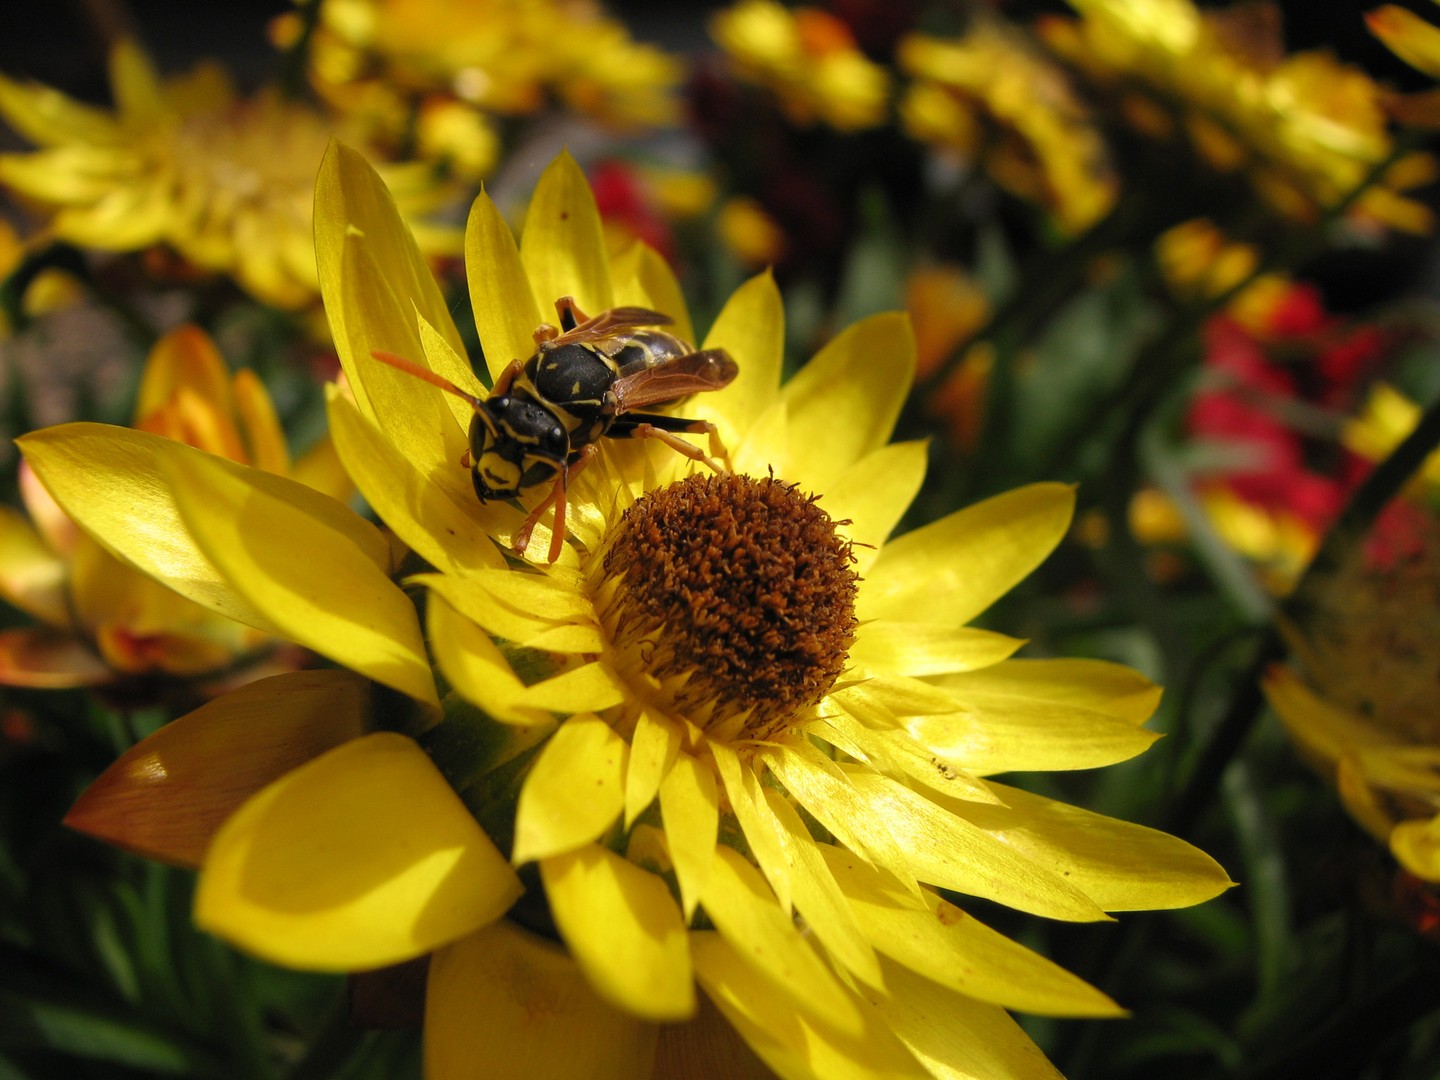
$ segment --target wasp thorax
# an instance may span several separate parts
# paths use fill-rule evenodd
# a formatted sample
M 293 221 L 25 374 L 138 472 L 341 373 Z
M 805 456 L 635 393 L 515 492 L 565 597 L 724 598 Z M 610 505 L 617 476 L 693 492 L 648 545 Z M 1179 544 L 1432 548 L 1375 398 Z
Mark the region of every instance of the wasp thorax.
M 837 534 L 836 524 L 813 498 L 778 480 L 725 474 L 697 475 L 646 494 L 612 527 L 595 600 L 615 648 L 615 660 L 646 697 L 700 725 L 716 737 L 769 737 L 821 700 L 844 668 L 857 624 L 854 607 L 858 579 L 849 541 Z

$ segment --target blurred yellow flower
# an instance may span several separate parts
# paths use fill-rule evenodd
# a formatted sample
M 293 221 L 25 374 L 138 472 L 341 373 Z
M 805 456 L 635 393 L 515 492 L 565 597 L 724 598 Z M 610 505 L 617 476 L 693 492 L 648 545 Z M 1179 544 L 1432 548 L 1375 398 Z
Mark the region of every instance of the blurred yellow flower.
M 0 308 L 0 341 L 13 332 L 12 313 L 24 320 L 66 307 L 78 301 L 83 293 L 83 287 L 70 273 L 56 267 L 45 267 L 27 281 L 19 295 L 11 299 L 19 310 Z M 0 283 L 6 283 L 11 276 L 21 270 L 25 259 L 32 251 L 35 243 L 23 239 L 12 223 L 0 217 Z
M 1440 80 L 1440 28 L 1405 9 L 1388 3 L 1366 14 L 1366 22 L 1371 32 L 1404 62 L 1434 79 Z M 1385 102 L 1387 110 L 1402 124 L 1432 130 L 1440 129 L 1440 86 L 1420 93 L 1387 95 Z
M 1253 277 L 1226 305 L 1226 311 L 1242 326 L 1256 335 L 1267 332 L 1277 307 L 1291 293 L 1292 283 L 1283 274 L 1254 275 L 1259 263 L 1259 251 L 1255 246 L 1231 241 L 1207 219 L 1193 219 L 1166 230 L 1155 242 L 1155 257 L 1167 284 L 1176 295 L 1186 300 L 1197 301 L 1218 297 Z
M 991 21 L 980 21 L 962 37 L 944 40 L 914 33 L 900 43 L 900 65 L 917 80 L 907 90 L 900 107 L 907 131 L 916 138 L 976 160 L 1006 191 L 1045 208 L 1063 231 L 1079 232 L 1109 211 L 1116 197 L 1117 180 L 1109 164 L 1105 147 L 1090 112 L 1074 95 L 1063 72 L 1029 46 L 1019 34 Z
M 848 27 L 838 18 L 816 7 L 801 7 L 791 10 L 772 0 L 741 0 L 711 17 L 710 34 L 728 56 L 739 78 L 773 91 L 790 121 L 803 127 L 821 122 L 846 133 L 881 124 L 886 116 L 890 89 L 888 71 L 864 57 Z
M 772 265 L 783 257 L 786 249 L 786 238 L 784 232 L 758 201 L 748 196 L 737 195 L 724 200 L 717 213 L 716 228 L 721 241 L 743 266 L 754 269 Z
M 1348 449 L 1369 461 L 1378 462 L 1387 458 L 1420 422 L 1421 408 L 1389 384 L 1378 383 L 1373 386 L 1359 415 L 1347 421 L 1342 431 L 1342 441 Z M 1432 495 L 1440 494 L 1440 450 L 1427 458 L 1419 474 L 1418 483 L 1425 485 Z
M 621 127 L 668 125 L 676 119 L 674 92 L 681 74 L 678 62 L 659 48 L 633 40 L 623 23 L 607 16 L 596 0 L 475 0 L 461 5 L 442 0 L 326 0 L 310 49 L 310 76 L 319 94 L 383 145 L 397 146 L 413 136 L 416 153 L 425 159 L 444 160 L 461 175 L 477 180 L 492 171 L 500 149 L 491 118 L 536 113 L 552 100 L 575 113 Z M 276 21 L 272 36 L 284 47 L 299 33 L 299 15 L 289 14 Z
M 150 673 L 187 677 L 210 675 L 258 659 L 273 642 L 272 636 L 232 620 L 161 586 L 79 529 L 56 501 L 101 501 L 105 497 L 84 474 L 94 469 L 78 450 L 70 474 L 59 476 L 54 493 L 46 487 L 46 478 L 58 479 L 48 464 L 39 478 L 28 462 L 21 469 L 21 495 L 30 516 L 0 506 L 0 597 L 39 620 L 44 626 L 0 632 L 0 684 L 54 687 L 98 684 Z M 327 441 L 293 465 L 269 396 L 253 372 L 243 369 L 232 378 L 211 340 L 195 326 L 182 326 L 163 337 L 151 351 L 140 387 L 134 421 L 141 448 L 159 439 L 173 440 L 273 474 L 293 476 L 343 497 L 351 490 Z
M 524 507 L 477 501 L 461 459 L 473 406 L 372 358 L 379 351 L 412 358 L 471 394 L 483 394 L 440 293 L 376 176 L 355 153 L 337 146 L 320 172 L 316 248 L 335 340 L 354 397 L 331 393 L 330 419 L 339 454 L 370 505 L 432 570 L 405 580 L 428 591 L 423 639 L 414 609 L 366 546 L 368 525 L 333 513 L 323 524 L 288 485 L 173 454 L 160 485 L 183 512 L 127 521 L 105 512 L 104 535 L 131 556 L 165 546 L 179 571 L 149 560 L 162 579 L 217 607 L 243 608 L 433 711 L 438 700 L 426 640 L 450 695 L 441 722 L 415 739 L 387 730 L 346 737 L 375 720 L 349 683 L 337 686 L 312 758 L 282 775 L 261 750 L 245 753 L 245 780 L 224 782 L 226 809 L 177 839 L 160 828 L 204 781 L 157 779 L 144 768 L 158 753 L 199 761 L 209 725 L 197 712 L 122 758 L 70 815 L 111 839 L 179 860 L 204 851 L 195 913 L 201 925 L 279 963 L 330 970 L 370 969 L 432 952 L 426 998 L 426 1072 L 430 1080 L 551 1075 L 652 1076 L 678 1040 L 707 1065 L 684 1075 L 734 1075 L 702 1050 L 713 1036 L 694 983 L 765 1064 L 784 1077 L 1052 1075 L 1007 1008 L 1065 1016 L 1119 1014 L 1109 998 L 946 901 L 943 888 L 1055 919 L 1098 922 L 1109 911 L 1189 906 L 1229 886 L 1215 862 L 1176 838 L 1080 810 L 986 779 L 999 772 L 1099 767 L 1143 752 L 1159 690 L 1128 668 L 1092 661 L 1010 659 L 1022 642 L 965 625 L 1040 563 L 1067 531 L 1075 498 L 1067 486 L 1040 483 L 977 504 L 891 542 L 887 539 L 924 478 L 924 443 L 887 444 L 913 374 L 915 345 L 903 315 L 876 315 L 846 330 L 782 387 L 782 300 L 768 274 L 751 279 L 732 296 L 701 346 L 729 350 L 741 372 L 725 389 L 688 400 L 684 413 L 713 423 L 732 453 L 733 473 L 706 474 L 667 449 L 613 439 L 570 483 L 557 561 L 531 566 L 509 553 Z M 612 264 L 594 201 L 574 160 L 562 156 L 539 181 L 519 244 L 487 195 L 476 200 L 467 228 L 467 271 L 479 337 L 492 378 L 534 350 L 533 331 L 559 296 L 590 312 L 635 305 L 667 314 L 677 335 L 695 340 L 676 281 L 661 258 L 638 244 Z M 212 703 L 209 717 L 236 717 L 296 685 L 282 678 L 238 704 Z M 292 551 L 324 531 L 331 555 L 319 564 Z M 308 725 L 293 704 L 284 710 L 287 748 Z M 156 483 L 144 469 L 115 492 L 116 503 Z M 540 888 L 525 896 L 514 868 L 533 863 Z M 212 748 L 201 771 L 230 765 Z M 113 430 L 113 454 L 134 438 Z
M 1287 635 L 1305 676 L 1286 666 L 1275 666 L 1264 683 L 1268 699 L 1302 754 L 1332 779 L 1350 815 L 1388 848 L 1404 869 L 1429 882 L 1440 882 L 1440 712 L 1436 679 L 1440 674 L 1440 533 L 1433 518 L 1417 511 L 1410 519 L 1405 545 L 1380 556 L 1363 549 L 1330 577 L 1300 624 Z
M 226 274 L 263 303 L 292 310 L 314 302 L 318 289 L 311 238 L 314 176 L 333 129 L 318 112 L 268 91 L 241 100 L 220 67 L 203 63 L 188 75 L 161 82 L 149 61 L 133 44 L 121 43 L 111 55 L 114 114 L 74 101 L 49 87 L 0 78 L 0 117 L 40 148 L 30 152 L 0 155 L 0 181 L 49 215 L 47 234 L 83 247 L 125 253 L 167 244 L 202 269 Z M 389 166 L 387 176 L 409 211 L 428 211 L 442 194 L 423 165 Z
M 1187 133 L 1199 156 L 1219 172 L 1244 169 L 1259 193 L 1282 213 L 1307 222 L 1357 189 L 1393 152 L 1380 87 L 1361 71 L 1320 50 L 1286 55 L 1279 37 L 1279 18 L 1275 9 L 1263 3 L 1204 13 L 1187 0 L 1070 0 L 1082 19 L 1044 19 L 1041 34 L 1056 52 L 1109 93 L 1127 117 L 1143 117 L 1142 131 L 1165 136 L 1176 125 Z M 1385 170 L 1356 202 L 1352 213 L 1408 232 L 1425 233 L 1433 226 L 1430 210 L 1400 193 L 1427 181 L 1435 169 L 1429 155 L 1409 155 Z

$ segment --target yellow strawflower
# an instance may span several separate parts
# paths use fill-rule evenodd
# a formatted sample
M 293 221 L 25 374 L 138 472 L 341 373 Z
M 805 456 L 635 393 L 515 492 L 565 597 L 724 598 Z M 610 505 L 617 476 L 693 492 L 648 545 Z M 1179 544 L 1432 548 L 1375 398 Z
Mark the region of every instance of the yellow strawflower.
M 1026 44 L 1018 34 L 990 21 L 981 21 L 960 38 L 942 39 L 914 33 L 900 43 L 899 64 L 914 78 L 899 107 L 907 131 L 915 138 L 974 159 L 1007 191 L 1045 208 L 1064 231 L 1079 232 L 1105 214 L 1114 202 L 1118 188 L 1100 134 L 1088 109 L 1074 95 L 1062 71 Z
M 1389 384 L 1378 383 L 1373 386 L 1360 414 L 1347 421 L 1342 429 L 1341 440 L 1348 449 L 1369 461 L 1378 462 L 1389 456 L 1420 422 L 1421 410 L 1419 406 Z M 1440 491 L 1440 451 L 1430 455 L 1423 464 L 1417 482 L 1435 493 Z
M 103 251 L 132 252 L 167 245 L 200 268 L 228 275 L 255 298 L 276 307 L 294 309 L 312 303 L 319 294 L 311 238 L 314 177 L 334 126 L 315 110 L 265 89 L 250 98 L 238 98 L 224 71 L 214 64 L 200 64 L 190 74 L 162 81 L 138 47 L 121 42 L 110 57 L 113 113 L 72 100 L 46 85 L 21 83 L 0 75 L 0 116 L 38 149 L 0 156 L 0 182 L 48 215 L 48 236 Z M 386 175 L 409 212 L 424 212 L 443 196 L 424 165 L 390 166 Z M 444 248 L 442 232 L 427 232 L 427 247 Z
M 805 126 L 822 123 L 848 133 L 881 124 L 886 116 L 890 89 L 888 72 L 861 53 L 848 27 L 840 19 L 819 8 L 805 6 L 791 10 L 773 0 L 741 0 L 711 17 L 709 33 L 729 58 L 739 78 L 774 92 L 787 117 L 795 124 Z
M 0 506 L 0 598 L 34 617 L 43 625 L 0 632 L 0 684 L 49 687 L 105 684 L 139 675 L 210 676 L 261 659 L 274 643 L 273 636 L 230 619 L 163 586 L 114 555 L 101 543 L 79 529 L 55 501 L 96 497 L 83 475 L 88 466 L 79 450 L 68 483 L 53 495 L 24 463 L 19 483 L 28 514 Z M 248 368 L 231 376 L 211 339 L 195 326 L 183 326 L 162 337 L 149 356 L 140 387 L 133 423 L 136 454 L 171 440 L 277 476 L 286 476 L 344 497 L 350 489 L 327 440 L 293 463 L 267 391 Z
M 1440 28 L 1408 10 L 1392 4 L 1386 4 L 1367 13 L 1365 17 L 1368 28 L 1398 57 L 1410 66 L 1434 79 L 1440 80 Z M 1440 128 L 1440 86 L 1429 90 L 1407 95 L 1397 94 L 1387 95 L 1385 103 L 1387 109 L 1400 123 L 1432 131 Z
M 329 398 L 335 445 L 368 503 L 430 570 L 404 580 L 425 593 L 425 632 L 362 519 L 288 486 L 178 450 L 156 468 L 106 470 L 107 495 L 88 504 L 82 522 L 135 559 L 164 546 L 152 570 L 202 601 L 255 616 L 399 694 L 380 711 L 354 676 L 283 676 L 178 721 L 116 763 L 73 811 L 71 821 L 141 851 L 202 866 L 196 911 L 200 924 L 278 963 L 330 970 L 370 969 L 431 953 L 424 1025 L 427 1077 L 623 1076 L 735 1076 L 716 1011 L 770 1069 L 785 1077 L 1055 1075 L 1006 1009 L 1070 1016 L 1118 1015 L 1108 997 L 962 911 L 941 888 L 1069 922 L 1201 902 L 1230 884 L 1215 862 L 1175 837 L 1082 811 L 989 779 L 1003 771 L 1088 768 L 1131 758 L 1156 738 L 1142 727 L 1160 692 L 1128 668 L 1092 661 L 1011 659 L 1021 641 L 965 625 L 1041 562 L 1069 528 L 1073 491 L 1041 483 L 975 505 L 892 541 L 887 538 L 923 479 L 925 444 L 887 442 L 912 378 L 915 345 L 903 315 L 879 314 L 846 330 L 781 386 L 781 297 L 767 274 L 740 287 L 703 340 L 739 363 L 737 379 L 680 407 L 717 427 L 735 471 L 711 474 L 666 448 L 611 439 L 570 485 L 558 560 L 545 563 L 547 514 L 524 562 L 509 550 L 524 508 L 476 500 L 462 459 L 471 404 L 372 358 L 376 350 L 405 357 L 480 395 L 445 302 L 377 177 L 355 153 L 336 147 L 322 169 L 317 195 L 317 253 L 335 340 L 353 393 Z M 590 313 L 633 304 L 668 314 L 675 334 L 695 340 L 674 276 L 648 248 L 611 262 L 591 194 L 575 161 L 563 156 L 540 179 L 518 245 L 494 204 L 482 194 L 467 225 L 467 270 L 479 337 L 492 377 L 534 350 L 533 330 L 562 295 Z M 66 470 L 58 452 L 76 437 L 62 427 L 24 444 L 41 475 Z M 239 745 L 242 716 L 266 715 L 271 745 Z M 143 518 L 126 509 L 139 489 L 153 494 Z M 176 829 L 180 808 L 199 800 L 194 827 Z M 107 460 L 134 440 L 112 430 Z M 181 763 L 157 779 L 154 761 Z

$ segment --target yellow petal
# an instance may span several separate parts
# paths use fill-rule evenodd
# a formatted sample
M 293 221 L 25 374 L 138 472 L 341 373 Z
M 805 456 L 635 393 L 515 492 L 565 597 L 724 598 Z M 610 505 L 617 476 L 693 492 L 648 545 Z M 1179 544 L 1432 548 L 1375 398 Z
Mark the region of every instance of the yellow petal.
M 868 820 L 858 824 L 860 828 L 887 829 L 902 849 L 910 872 L 924 883 L 995 901 L 1032 914 L 1068 921 L 1098 921 L 1107 919 L 1099 905 L 1062 873 L 1005 843 L 967 819 L 969 814 L 993 809 L 938 797 L 929 799 L 890 779 L 871 773 L 853 770 L 850 780 L 865 798 Z M 967 818 L 952 811 L 963 805 Z
M 464 352 L 446 302 L 382 181 L 361 155 L 340 143 L 330 144 L 317 176 L 314 216 L 316 259 L 320 285 L 337 352 L 363 413 L 372 419 L 380 418 L 384 430 L 393 410 L 405 411 L 405 401 L 415 393 L 415 379 L 373 360 L 371 350 L 391 351 L 419 363 L 421 352 L 415 317 L 417 313 L 435 327 L 457 352 Z M 424 396 L 426 407 L 418 410 L 421 420 L 430 418 L 432 396 Z
M 465 259 L 468 288 L 483 354 L 493 381 L 512 360 L 525 360 L 535 351 L 533 333 L 539 324 L 553 317 L 553 309 L 547 306 L 542 316 L 510 227 L 488 195 L 483 190 L 473 203 L 467 222 L 465 240 Z
M 670 855 L 682 896 L 684 920 L 688 923 L 694 912 L 711 865 L 718 832 L 719 816 L 718 792 L 713 773 L 688 753 L 680 752 L 661 784 L 659 793 L 663 822 Z
M 609 726 L 593 714 L 579 714 L 562 724 L 541 750 L 522 788 L 516 811 L 513 861 L 518 864 L 577 849 L 600 837 L 613 824 L 623 809 L 623 781 L 626 744 Z
M 733 814 L 738 821 L 747 843 L 765 875 L 781 909 L 788 914 L 792 908 L 792 894 L 785 845 L 779 834 L 779 826 L 762 795 L 758 781 L 750 766 L 742 764 L 732 748 L 720 741 L 711 741 L 710 747 Z
M 1365 19 L 1370 31 L 1404 62 L 1433 78 L 1440 79 L 1440 28 L 1428 22 L 1412 12 L 1393 4 L 1386 4 L 1365 14 Z
M 244 803 L 218 832 L 205 858 L 196 899 L 196 924 L 274 962 L 298 968 L 340 971 L 381 966 L 412 958 L 462 937 L 500 917 L 523 891 L 513 871 L 427 756 L 412 740 L 384 731 L 352 740 L 284 776 Z
M 1187 907 L 1210 899 L 1234 885 L 1219 864 L 1194 846 L 1160 831 L 1097 814 L 990 781 L 1004 806 L 988 806 L 937 799 L 1045 871 L 1061 876 L 1105 911 L 1152 910 Z
M 66 564 L 45 543 L 22 513 L 0 505 L 0 598 L 30 615 L 54 627 L 67 628 L 72 624 L 66 589 Z
M 374 550 L 379 533 L 347 508 L 294 482 L 198 453 L 192 456 L 172 455 L 166 463 L 180 514 L 200 549 L 246 599 L 288 638 L 423 702 L 438 703 L 428 660 L 413 604 L 386 575 L 389 553 Z
M 706 336 L 702 348 L 725 348 L 737 363 L 739 372 L 732 384 L 721 392 L 697 396 L 694 404 L 696 416 L 716 422 L 727 445 L 733 452 L 756 418 L 768 409 L 778 396 L 783 356 L 784 319 L 783 302 L 772 275 L 768 271 L 750 279 L 732 294 Z
M 541 728 L 554 726 L 555 721 L 548 712 L 518 705 L 524 687 L 488 634 L 460 614 L 438 594 L 431 596 L 426 607 L 429 638 L 438 664 L 446 680 L 464 697 L 494 719 L 516 725 Z
M 327 390 L 328 416 L 336 450 L 366 501 L 404 543 L 441 572 L 456 574 L 483 567 L 499 568 L 505 560 L 490 538 L 489 526 L 499 519 L 476 501 L 467 473 L 452 461 L 431 472 L 401 452 L 337 390 Z
M 0 114 L 12 129 L 33 143 L 41 145 L 70 142 L 100 146 L 112 145 L 120 139 L 121 134 L 113 117 L 105 110 L 82 104 L 52 88 L 36 83 L 22 84 L 0 74 Z
M 791 861 L 791 880 L 796 910 L 814 936 L 824 947 L 832 962 L 863 982 L 877 988 L 884 987 L 878 960 L 822 854 L 821 848 L 831 846 L 817 844 L 794 808 L 783 795 L 772 789 L 764 789 L 764 795 L 780 827 L 779 833 Z
M 822 724 L 808 725 L 806 731 L 861 760 L 869 762 L 877 771 L 895 777 L 908 777 L 917 783 L 958 799 L 993 803 L 999 801 L 982 780 L 965 770 L 946 761 L 917 742 L 901 729 L 871 729 L 857 722 L 845 712 L 830 717 Z
M 149 416 L 172 401 L 182 388 L 188 389 L 226 416 L 232 411 L 228 369 L 211 337 L 197 326 L 186 324 L 169 331 L 157 341 L 148 356 L 138 392 L 133 426 L 142 426 Z
M 686 343 L 695 344 L 696 338 L 681 288 L 673 270 L 663 256 L 649 245 L 637 240 L 629 245 L 613 260 L 611 268 L 615 291 L 615 303 L 619 306 L 633 305 L 660 311 L 673 319 L 669 330 Z
M 567 152 L 562 152 L 546 169 L 538 181 L 528 209 L 521 239 L 520 253 L 542 321 L 551 322 L 555 319 L 553 304 L 561 296 L 572 295 L 583 312 L 590 317 L 614 306 L 607 251 L 595 199 L 581 168 Z
M 283 430 L 268 391 L 251 369 L 243 369 L 236 374 L 233 381 L 233 399 L 250 460 L 257 468 L 280 475 L 290 475 L 290 455 Z
M 430 1080 L 573 1080 L 582 1076 L 598 1080 L 629 1080 L 650 1075 L 657 1027 L 607 1003 L 596 994 L 577 965 L 564 950 L 502 919 L 437 952 L 431 961 L 424 1009 L 425 1076 Z
M 556 926 L 598 994 L 617 1007 L 651 1021 L 686 1019 L 695 1013 L 694 985 L 684 925 L 672 894 L 662 879 L 602 847 L 593 844 L 572 852 L 540 860 L 540 871 Z
M 701 905 L 725 939 L 735 946 L 743 960 L 783 993 L 791 1007 L 820 1019 L 842 1031 L 856 1034 L 863 1024 L 857 1005 L 774 898 L 759 872 L 735 851 L 724 845 L 717 847 Z
M 42 429 L 17 440 L 37 476 L 69 516 L 112 551 L 144 572 L 202 605 L 264 631 L 275 634 L 275 626 L 235 589 L 194 541 L 184 523 L 165 473 L 166 463 L 176 457 L 199 456 L 200 452 L 162 437 L 105 425 L 81 423 Z M 384 546 L 377 533 L 374 550 L 379 553 Z M 270 475 L 254 472 L 257 482 Z
M 1011 659 L 967 673 L 940 676 L 932 681 L 945 688 L 963 694 L 974 692 L 997 697 L 1009 697 L 1081 706 L 1134 725 L 1142 724 L 1152 716 L 1162 694 L 1161 688 L 1131 668 L 1107 661 L 1062 658 L 1058 659 Z
M 842 533 L 854 542 L 855 570 L 863 577 L 879 555 L 882 547 L 918 492 L 926 471 L 928 444 L 922 440 L 888 445 L 865 457 L 824 489 L 822 506 L 835 522 L 849 520 Z
M 576 712 L 582 710 L 603 710 L 626 700 L 628 693 L 626 685 L 606 663 L 595 661 L 566 671 L 554 677 L 527 687 L 519 699 L 521 705 L 557 712 Z
M 930 1080 L 928 1076 L 873 1009 L 865 1007 L 858 1030 L 847 1030 L 809 1012 L 798 1011 L 791 1000 L 767 977 L 745 961 L 742 946 L 714 932 L 692 933 L 692 948 L 697 976 L 706 992 L 750 1046 L 779 1076 L 844 1080 Z M 864 1004 L 852 997 L 853 1007 Z
M 1338 706 L 1317 695 L 1287 667 L 1277 665 L 1268 671 L 1262 686 L 1271 706 L 1299 747 L 1320 760 L 1332 763 L 1348 750 L 1393 744 L 1393 737 L 1376 726 L 1365 723 L 1362 717 Z
M 887 544 L 871 568 L 857 601 L 857 613 L 862 620 L 889 618 L 959 625 L 970 621 L 1032 571 L 1046 558 L 1067 531 L 1074 509 L 1074 488 L 1061 484 L 1041 482 L 990 498 L 915 530 Z
M 637 817 L 647 809 L 658 793 L 661 782 L 670 769 L 679 751 L 680 739 L 679 730 L 669 720 L 646 709 L 642 709 L 632 735 L 626 770 L 625 791 L 625 827 L 629 829 Z M 686 914 L 688 920 L 691 909 L 687 907 Z
M 783 387 L 782 394 L 790 414 L 789 457 L 781 474 L 821 491 L 865 456 L 887 443 L 914 377 L 916 345 L 908 317 L 901 313 L 886 313 L 863 319 L 834 338 Z
M 102 685 L 116 679 L 116 673 L 83 641 L 67 631 L 44 628 L 21 628 L 0 631 L 0 685 L 48 689 L 59 689 Z
M 905 729 L 922 745 L 947 762 L 979 775 L 1016 771 L 1044 771 L 1102 767 L 1138 756 L 1161 736 L 1156 733 L 1116 719 L 1098 711 L 1064 704 L 956 691 L 963 710 L 940 715 L 914 716 L 903 721 Z
M 125 123 L 140 126 L 156 122 L 167 109 L 159 76 L 148 57 L 132 39 L 122 39 L 114 45 L 109 58 L 110 81 L 117 108 Z
M 290 475 L 294 479 L 341 502 L 348 502 L 355 492 L 355 485 L 342 463 L 328 432 L 320 438 L 292 464 Z
M 1432 818 L 1400 822 L 1390 834 L 1389 846 L 1396 859 L 1405 869 L 1426 881 L 1440 882 L 1440 816 Z
M 1035 1043 L 1003 1009 L 962 996 L 894 964 L 884 965 L 888 992 L 871 996 L 887 1026 L 935 1076 L 961 1080 L 1064 1080 Z
M 918 677 L 985 668 L 1009 658 L 1025 642 L 998 633 L 969 627 L 883 620 L 862 625 L 850 650 L 851 660 L 858 666 L 907 676 Z
M 91 784 L 65 817 L 68 826 L 150 858 L 187 866 L 199 866 L 214 833 L 247 798 L 291 770 L 364 733 L 369 711 L 369 683 L 351 672 L 332 670 L 287 673 L 247 684 L 166 725 L 127 751 Z
M 927 889 L 918 897 L 898 887 L 887 875 L 863 864 L 856 855 L 828 844 L 820 849 L 873 947 L 912 971 L 971 998 L 1022 1011 L 1055 1016 L 1118 1016 L 1123 1011 L 1107 996 L 1049 960 L 1000 934 Z
M 469 361 L 456 352 L 442 334 L 422 317 L 417 317 L 418 328 L 427 366 L 470 396 L 483 399 L 487 392 L 475 374 Z M 459 429 L 468 432 L 474 418 L 474 406 L 460 396 L 444 391 L 443 402 L 449 409 Z

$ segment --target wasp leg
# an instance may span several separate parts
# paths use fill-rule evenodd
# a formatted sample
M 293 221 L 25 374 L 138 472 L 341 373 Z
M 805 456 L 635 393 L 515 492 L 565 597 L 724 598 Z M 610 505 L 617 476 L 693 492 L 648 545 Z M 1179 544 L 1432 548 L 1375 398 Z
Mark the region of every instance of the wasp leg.
M 503 396 L 509 392 L 516 378 L 523 369 L 523 362 L 515 358 L 505 367 L 497 378 L 491 390 L 491 396 L 499 397 Z
M 468 448 L 462 454 L 459 462 L 461 467 L 466 470 L 470 470 L 473 465 L 473 459 Z
M 547 563 L 557 562 L 563 547 L 566 530 L 567 498 L 568 482 L 580 473 L 599 450 L 593 443 L 582 449 L 576 461 L 560 470 L 550 492 L 530 512 L 521 526 L 512 537 L 512 550 L 519 555 L 524 555 L 534 528 L 546 511 L 553 505 L 555 510 Z
M 707 421 L 683 421 L 684 427 L 675 426 L 673 430 L 697 434 L 705 433 L 709 436 L 710 454 L 681 439 L 669 429 L 672 425 L 660 426 L 650 420 L 641 420 L 618 431 L 613 426 L 609 434 L 642 439 L 656 439 L 689 459 L 702 463 L 717 473 L 729 472 L 729 455 L 719 438 L 718 430 L 714 424 Z M 726 466 L 722 467 L 716 459 L 725 460 Z M 672 418 L 655 417 L 656 420 Z
M 555 307 L 562 331 L 567 333 L 573 330 L 579 325 L 589 321 L 589 319 L 578 306 L 573 296 L 567 295 L 559 298 L 555 301 Z

